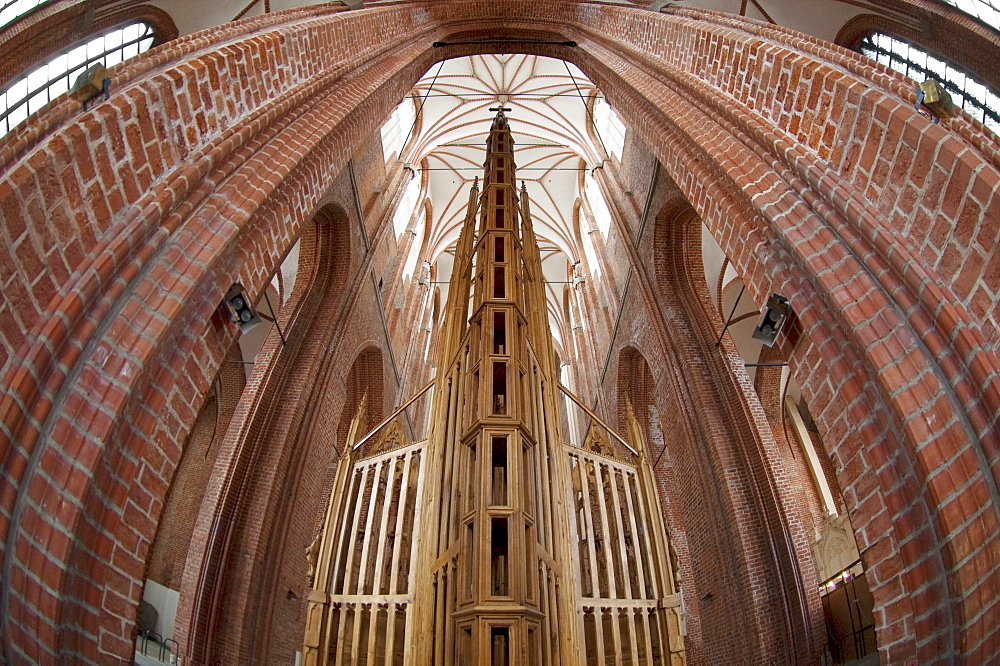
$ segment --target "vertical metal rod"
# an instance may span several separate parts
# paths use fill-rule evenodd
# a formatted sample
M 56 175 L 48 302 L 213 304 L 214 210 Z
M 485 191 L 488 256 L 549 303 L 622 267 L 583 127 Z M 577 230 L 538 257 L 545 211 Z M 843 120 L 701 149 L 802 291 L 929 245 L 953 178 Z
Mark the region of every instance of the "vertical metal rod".
M 265 286 L 264 295 L 265 299 L 272 314 L 275 326 L 279 334 L 283 347 L 286 343 L 286 339 L 278 322 L 278 313 L 276 312 L 271 304 Z
M 578 95 L 583 102 L 586 115 L 592 126 L 600 144 L 606 155 L 610 156 L 610 154 L 606 147 L 600 134 L 595 125 L 592 113 L 586 99 L 583 95 L 579 85 L 575 77 L 570 70 L 566 61 L 563 61 L 568 74 L 573 82 Z
M 420 114 L 426 102 L 427 97 L 434 88 L 437 79 L 446 61 L 442 61 L 432 80 L 427 92 L 421 99 L 420 105 L 417 109 L 414 120 L 403 142 L 400 151 L 400 155 L 397 156 L 398 159 L 402 160 L 402 152 L 406 147 L 409 140 L 417 123 L 420 119 Z
M 741 286 L 741 290 L 727 320 L 725 325 L 720 334 L 715 346 L 719 347 L 725 332 L 730 325 L 733 317 L 738 306 L 745 289 L 745 283 Z

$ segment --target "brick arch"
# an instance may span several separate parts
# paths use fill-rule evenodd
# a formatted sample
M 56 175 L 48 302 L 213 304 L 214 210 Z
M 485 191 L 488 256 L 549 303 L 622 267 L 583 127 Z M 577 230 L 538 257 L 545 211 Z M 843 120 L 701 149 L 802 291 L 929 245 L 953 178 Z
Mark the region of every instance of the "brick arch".
M 873 32 L 883 32 L 898 36 L 956 63 L 996 90 L 1000 90 L 1000 66 L 993 55 L 1000 47 L 1000 35 L 959 10 L 942 3 L 920 0 L 902 9 L 912 21 L 907 23 L 892 17 L 868 13 L 859 14 L 846 22 L 838 32 L 834 42 L 851 49 L 858 50 L 862 39 Z
M 648 438 L 650 431 L 650 423 L 649 408 L 653 403 L 656 381 L 648 363 L 640 351 L 629 345 L 618 352 L 618 365 L 617 386 L 618 392 L 617 421 L 620 432 L 627 432 L 626 422 L 627 404 L 626 399 L 631 403 L 639 422 Z
M 246 385 L 246 379 L 239 345 L 235 341 L 231 346 L 209 392 L 199 410 L 198 415 L 183 447 L 183 454 L 165 497 L 163 510 L 146 564 L 146 580 L 151 579 L 176 592 L 182 588 L 184 563 L 189 549 L 199 507 L 228 427 Z
M 959 299 L 921 287 L 915 290 L 913 266 L 899 263 L 909 251 L 901 241 L 886 246 L 892 226 L 909 224 L 897 210 L 883 223 L 871 219 L 877 208 L 854 190 L 861 181 L 868 188 L 885 187 L 879 173 L 859 173 L 852 149 L 827 151 L 843 174 L 812 163 L 807 152 L 756 126 L 755 116 L 743 115 L 728 107 L 714 107 L 709 114 L 750 144 L 746 153 L 718 137 L 726 147 L 725 160 L 713 167 L 715 159 L 683 132 L 673 134 L 654 120 L 658 111 L 635 96 L 617 101 L 631 126 L 645 136 L 744 275 L 750 275 L 749 288 L 758 300 L 778 284 L 813 294 L 795 308 L 811 340 L 792 350 L 793 368 L 805 378 L 816 404 L 825 404 L 824 425 L 847 489 L 852 516 L 858 518 L 866 562 L 878 569 L 889 611 L 880 611 L 886 653 L 893 662 L 917 651 L 922 659 L 953 658 L 963 623 L 976 623 L 985 605 L 962 593 L 952 603 L 945 579 L 955 584 L 960 562 L 976 551 L 979 558 L 990 559 L 980 547 L 967 548 L 962 525 L 945 518 L 942 508 L 955 485 L 939 478 L 936 492 L 918 490 L 941 465 L 941 457 L 927 458 L 930 441 L 972 464 L 958 475 L 977 487 L 978 505 L 988 516 L 974 531 L 996 534 L 995 476 L 989 468 L 997 455 L 993 432 L 995 408 L 980 411 L 982 397 L 968 397 L 993 380 L 970 365 L 944 373 L 967 387 L 956 393 L 936 379 L 900 400 L 908 390 L 891 378 L 916 356 L 929 368 L 940 368 L 944 357 L 976 352 L 984 330 L 992 338 L 995 330 L 988 310 L 978 326 L 968 314 L 957 316 L 971 343 L 967 347 L 934 312 L 935 308 L 964 310 Z M 802 163 L 771 157 L 755 163 L 764 171 L 728 170 L 732 190 L 715 176 L 752 154 L 767 155 L 755 141 L 790 149 Z M 942 206 L 939 189 L 927 188 L 924 202 L 945 213 L 963 206 L 980 212 L 990 199 L 957 198 Z M 925 404 L 943 406 L 949 426 L 926 428 L 913 418 Z M 994 138 L 979 136 L 989 180 L 994 178 Z M 899 349 L 903 356 L 892 356 L 872 328 L 876 320 L 881 331 L 891 330 L 889 347 Z M 894 139 L 891 147 L 910 155 L 923 150 Z M 897 561 L 892 545 L 893 520 L 902 532 Z M 975 635 L 976 649 L 992 655 L 993 645 Z M 996 368 L 996 357 L 989 352 L 979 360 Z M 821 157 L 825 151 L 816 134 L 812 147 Z M 907 171 L 905 177 L 924 183 L 921 173 Z M 925 583 L 919 595 L 911 585 L 918 579 Z M 708 139 L 691 125 L 698 144 Z M 915 618 L 916 631 L 909 630 L 906 618 Z M 877 485 L 885 493 L 882 500 L 872 492 Z M 773 184 L 783 189 L 760 196 Z M 848 357 L 838 356 L 848 339 Z M 972 136 L 975 128 L 953 128 Z M 912 379 L 924 371 L 902 371 Z M 899 164 L 894 152 L 885 164 Z M 863 129 L 884 133 L 862 121 Z M 964 299 L 973 295 L 966 281 Z M 969 232 L 958 224 L 955 235 Z M 916 263 L 936 270 L 911 254 Z M 971 587 L 990 584 L 983 578 Z M 875 166 L 874 155 L 864 161 Z M 594 79 L 595 71 L 582 67 Z
M 838 469 L 869 571 L 892 601 L 878 609 L 885 660 L 988 660 L 995 652 L 995 628 L 986 624 L 996 573 L 983 574 L 997 538 L 996 442 L 1000 363 L 988 346 L 997 336 L 996 244 L 971 245 L 996 226 L 997 141 L 961 118 L 936 127 L 913 115 L 910 83 L 856 56 L 786 30 L 685 8 L 670 16 L 615 6 L 466 0 L 447 3 L 412 3 L 334 15 L 322 7 L 260 18 L 182 39 L 116 71 L 117 95 L 83 115 L 67 101 L 51 105 L 32 128 L 0 143 L 5 246 L 30 235 L 17 258 L 2 269 L 8 293 L 3 336 L 2 454 L 7 482 L 2 496 L 5 587 L 1 606 L 7 656 L 126 656 L 143 561 L 163 499 L 144 478 L 170 479 L 186 432 L 233 333 L 214 313 L 226 286 L 239 280 L 256 293 L 360 138 L 371 135 L 420 74 L 441 58 L 490 50 L 491 46 L 432 48 L 431 42 L 474 26 L 480 34 L 519 35 L 519 27 L 573 38 L 579 47 L 526 46 L 524 50 L 571 60 L 602 88 L 627 125 L 645 139 L 759 297 L 780 283 L 792 298 L 802 336 L 788 353 L 809 403 L 827 405 L 816 417 Z M 247 85 L 229 93 L 210 83 L 219 76 L 239 76 Z M 73 207 L 86 192 L 88 210 Z
M 317 517 L 322 515 L 323 490 L 331 455 L 338 443 L 332 436 L 337 427 L 335 406 L 346 398 L 339 378 L 350 357 L 347 350 L 338 348 L 336 341 L 350 336 L 352 329 L 352 299 L 348 296 L 354 224 L 341 203 L 331 202 L 321 206 L 301 234 L 298 274 L 292 295 L 280 314 L 288 343 L 284 346 L 273 332 L 260 354 L 238 412 L 229 428 L 216 470 L 197 519 L 196 534 L 189 551 L 176 627 L 177 637 L 194 663 L 239 663 L 289 646 L 281 641 L 298 622 L 298 606 L 287 603 L 286 590 L 301 593 L 305 574 L 304 548 L 310 543 Z M 354 283 L 364 278 L 354 274 Z
M 369 344 L 357 354 L 348 372 L 344 377 L 345 399 L 338 421 L 336 442 L 339 452 L 343 454 L 348 444 L 346 440 L 350 424 L 363 398 L 367 393 L 368 398 L 366 419 L 362 426 L 362 436 L 371 431 L 384 417 L 383 353 L 379 347 Z

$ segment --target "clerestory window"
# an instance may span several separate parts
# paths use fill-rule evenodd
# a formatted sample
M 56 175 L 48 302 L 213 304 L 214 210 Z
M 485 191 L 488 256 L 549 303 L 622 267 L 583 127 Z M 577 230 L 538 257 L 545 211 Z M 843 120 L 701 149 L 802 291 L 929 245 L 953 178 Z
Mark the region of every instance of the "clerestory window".
M 585 195 L 594 217 L 593 221 L 599 231 L 606 240 L 609 234 L 612 219 L 610 211 L 597 182 L 591 171 L 585 178 Z
M 0 4 L 0 28 L 2 28 L 29 11 L 42 4 L 44 4 L 50 0 L 3 0 Z
M 595 104 L 593 116 L 594 128 L 609 156 L 616 155 L 621 158 L 624 147 L 626 129 L 614 111 L 604 98 L 598 98 Z
M 977 18 L 994 29 L 1000 30 L 1000 0 L 943 0 L 948 4 L 973 17 Z
M 918 82 L 931 78 L 938 80 L 948 91 L 954 103 L 994 132 L 1000 134 L 1000 98 L 995 91 L 964 71 L 956 65 L 937 56 L 907 41 L 879 32 L 875 32 L 865 37 L 859 46 L 862 53 Z
M 405 230 L 413 214 L 419 199 L 421 180 L 418 175 L 413 175 L 405 186 L 398 205 L 394 213 L 393 220 L 394 233 L 396 238 Z
M 416 115 L 416 109 L 412 97 L 407 96 L 393 112 L 381 129 L 384 158 L 387 162 L 394 155 L 399 158 L 413 128 Z
M 93 65 L 102 64 L 108 68 L 149 49 L 153 45 L 154 35 L 152 27 L 144 22 L 138 22 L 116 28 L 76 44 L 49 58 L 8 85 L 0 94 L 0 135 L 5 134 L 49 102 L 69 90 L 80 74 Z

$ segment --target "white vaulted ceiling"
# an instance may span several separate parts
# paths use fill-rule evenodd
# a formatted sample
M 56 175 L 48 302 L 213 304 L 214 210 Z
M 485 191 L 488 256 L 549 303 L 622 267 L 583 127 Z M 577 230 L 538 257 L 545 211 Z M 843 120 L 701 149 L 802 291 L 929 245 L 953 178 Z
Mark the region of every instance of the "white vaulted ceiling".
M 482 178 L 486 139 L 497 105 L 505 105 L 514 141 L 518 180 L 525 184 L 542 253 L 553 332 L 557 337 L 566 329 L 562 309 L 563 295 L 569 267 L 580 258 L 573 205 L 580 194 L 581 176 L 587 167 L 599 164 L 605 157 L 590 133 L 587 104 L 597 89 L 576 67 L 561 60 L 525 55 L 488 55 L 449 60 L 433 67 L 417 84 L 413 93 L 419 111 L 415 137 L 406 149 L 406 159 L 427 172 L 427 192 L 432 211 L 427 230 L 426 257 L 433 263 L 456 242 L 474 178 Z M 439 269 L 437 280 L 446 281 L 449 276 Z

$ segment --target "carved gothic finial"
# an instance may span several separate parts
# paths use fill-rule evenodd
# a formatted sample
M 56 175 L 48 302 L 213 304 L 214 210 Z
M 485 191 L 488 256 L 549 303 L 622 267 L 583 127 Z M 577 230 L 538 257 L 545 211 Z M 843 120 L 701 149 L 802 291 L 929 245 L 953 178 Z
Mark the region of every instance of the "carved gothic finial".
M 372 454 L 391 450 L 405 446 L 409 444 L 398 419 L 394 419 L 389 425 L 384 428 L 378 439 L 371 449 Z
M 592 426 L 588 434 L 584 444 L 584 449 L 590 451 L 611 457 L 615 457 L 615 453 L 606 434 L 602 428 Z

